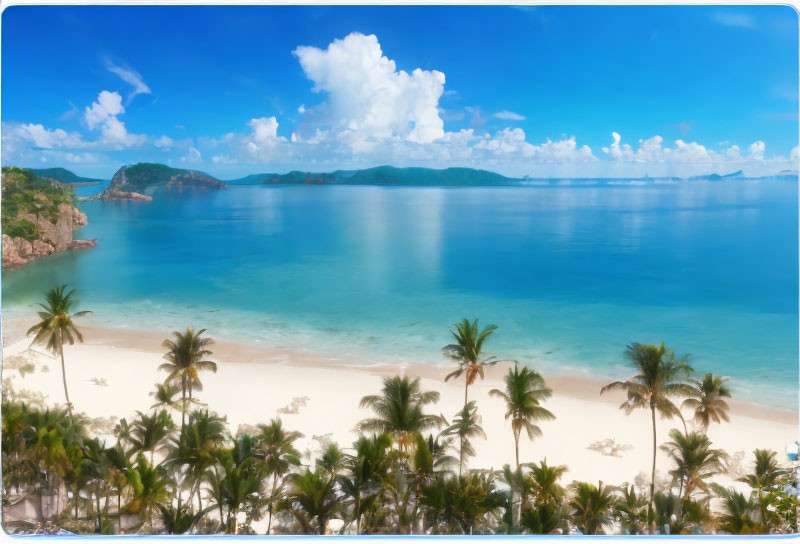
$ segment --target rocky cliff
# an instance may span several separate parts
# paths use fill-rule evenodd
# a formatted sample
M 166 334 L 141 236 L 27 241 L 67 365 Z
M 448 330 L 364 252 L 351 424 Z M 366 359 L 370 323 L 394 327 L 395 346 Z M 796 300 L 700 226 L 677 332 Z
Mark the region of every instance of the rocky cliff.
M 72 190 L 55 181 L 39 178 L 30 171 L 4 167 L 2 175 L 2 265 L 4 269 L 22 266 L 35 259 L 66 250 L 91 248 L 96 245 L 96 240 L 73 240 L 74 231 L 87 224 L 87 217 L 74 204 L 74 198 Z
M 120 168 L 112 179 L 108 187 L 97 197 L 101 200 L 138 200 L 149 201 L 153 199 L 152 195 L 157 189 L 161 188 L 182 190 L 183 188 L 202 189 L 223 189 L 228 188 L 225 184 L 209 175 L 198 171 L 172 168 L 165 165 L 152 163 L 140 163 Z

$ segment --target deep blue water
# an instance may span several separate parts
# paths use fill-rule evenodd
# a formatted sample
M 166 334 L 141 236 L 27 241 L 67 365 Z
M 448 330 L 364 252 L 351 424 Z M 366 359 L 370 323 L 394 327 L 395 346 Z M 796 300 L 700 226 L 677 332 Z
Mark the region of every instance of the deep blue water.
M 83 307 L 94 310 L 93 323 L 145 328 L 204 326 L 211 334 L 381 362 L 407 360 L 441 362 L 440 348 L 448 342 L 448 326 L 462 317 L 479 317 L 483 323 L 496 323 L 500 329 L 487 347 L 499 357 L 521 359 L 550 371 L 558 367 L 612 377 L 625 377 L 622 354 L 628 342 L 667 343 L 680 354 L 689 353 L 696 369 L 729 375 L 738 397 L 796 408 L 798 376 L 798 241 L 797 184 L 786 182 L 742 182 L 738 181 L 606 186 L 548 186 L 513 188 L 395 188 L 329 186 L 234 187 L 223 192 L 159 193 L 153 202 L 84 202 L 89 224 L 77 236 L 100 239 L 97 249 L 57 255 L 3 274 L 3 308 L 7 317 L 27 312 L 46 289 L 60 281 L 79 288 Z

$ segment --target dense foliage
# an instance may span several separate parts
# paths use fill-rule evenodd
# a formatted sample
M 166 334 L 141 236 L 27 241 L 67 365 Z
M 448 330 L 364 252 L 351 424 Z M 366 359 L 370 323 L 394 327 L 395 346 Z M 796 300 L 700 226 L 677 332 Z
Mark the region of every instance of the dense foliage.
M 21 237 L 31 241 L 37 239 L 39 235 L 38 229 L 32 221 L 18 216 L 28 214 L 40 216 L 49 221 L 55 223 L 58 218 L 58 205 L 62 203 L 75 204 L 74 192 L 69 188 L 57 183 L 39 177 L 30 170 L 13 167 L 2 167 L 2 204 L 0 216 L 2 223 L 2 233 L 14 237 Z
M 465 397 L 465 406 L 449 421 L 437 414 L 438 392 L 424 390 L 419 377 L 387 376 L 380 391 L 360 399 L 360 405 L 373 414 L 355 425 L 359 434 L 351 446 L 323 440 L 320 451 L 301 454 L 296 443 L 303 435 L 275 419 L 231 433 L 226 420 L 207 408 L 198 409 L 195 394 L 202 390 L 201 376 L 215 373 L 211 341 L 203 330 L 187 329 L 164 341 L 166 382 L 156 383 L 151 409 L 138 412 L 132 420 L 120 419 L 109 442 L 91 435 L 85 415 L 26 401 L 5 383 L 2 402 L 2 455 L 4 508 L 17 501 L 67 498 L 65 508 L 47 513 L 51 526 L 86 533 L 250 534 L 259 529 L 274 534 L 673 534 L 720 533 L 745 534 L 797 532 L 798 495 L 791 493 L 792 474 L 778 463 L 775 451 L 757 450 L 751 472 L 740 478 L 739 488 L 724 488 L 708 480 L 727 471 L 728 456 L 706 437 L 708 407 L 713 405 L 720 420 L 727 420 L 727 405 L 719 403 L 721 381 L 713 376 L 693 381 L 686 359 L 676 359 L 668 347 L 634 344 L 629 347 L 629 359 L 643 374 L 612 386 L 629 392 L 624 410 L 655 407 L 670 415 L 681 395 L 691 399 L 699 422 L 694 430 L 672 429 L 663 448 L 670 460 L 671 485 L 657 489 L 642 484 L 565 481 L 566 467 L 542 460 L 524 459 L 509 448 L 509 462 L 500 471 L 468 466 L 476 442 L 484 439 L 478 403 Z M 492 396 L 505 403 L 515 442 L 541 436 L 537 421 L 557 417 L 542 407 L 551 392 L 538 372 L 517 364 L 506 375 L 503 389 L 493 390 Z M 496 327 L 477 328 L 477 321 L 464 321 L 453 327 L 454 343 L 445 352 L 460 361 L 465 387 L 482 373 L 476 365 L 491 360 L 480 349 Z

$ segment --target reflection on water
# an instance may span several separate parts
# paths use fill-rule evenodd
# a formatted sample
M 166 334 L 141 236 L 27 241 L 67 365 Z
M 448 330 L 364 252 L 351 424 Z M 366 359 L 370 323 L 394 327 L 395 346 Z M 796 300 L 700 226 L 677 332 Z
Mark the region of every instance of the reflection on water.
M 223 192 L 160 193 L 153 202 L 82 202 L 90 222 L 78 235 L 100 240 L 97 249 L 57 255 L 3 275 L 3 308 L 7 316 L 27 311 L 46 288 L 62 281 L 78 287 L 86 307 L 95 310 L 95 322 L 137 327 L 182 327 L 190 323 L 208 327 L 214 333 L 384 361 L 415 359 L 432 363 L 441 360 L 439 348 L 448 341 L 447 325 L 467 315 L 501 325 L 491 347 L 499 356 L 524 358 L 531 353 L 554 352 L 543 365 L 587 368 L 602 375 L 615 372 L 627 342 L 666 342 L 682 353 L 692 353 L 696 367 L 733 376 L 740 392 L 758 398 L 767 389 L 782 391 L 766 401 L 782 402 L 797 395 L 797 186 L 784 181 L 505 188 L 235 187 Z

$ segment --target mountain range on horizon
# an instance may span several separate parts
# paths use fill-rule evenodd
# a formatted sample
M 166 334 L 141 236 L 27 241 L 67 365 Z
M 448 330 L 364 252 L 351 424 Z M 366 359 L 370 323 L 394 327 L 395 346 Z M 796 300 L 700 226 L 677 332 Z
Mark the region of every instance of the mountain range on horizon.
M 114 175 L 114 180 L 122 171 L 143 170 L 139 181 L 141 189 L 169 182 L 170 178 L 176 176 L 180 177 L 188 173 L 196 174 L 208 180 L 226 185 L 295 184 L 320 185 L 430 186 L 453 187 L 523 185 L 530 182 L 546 182 L 569 181 L 579 182 L 600 181 L 707 181 L 734 180 L 789 180 L 798 178 L 798 171 L 784 170 L 769 176 L 748 177 L 741 170 L 723 175 L 714 173 L 683 178 L 677 177 L 583 177 L 577 178 L 555 177 L 535 177 L 511 178 L 491 171 L 462 167 L 452 167 L 444 169 L 437 169 L 418 167 L 398 167 L 386 165 L 356 170 L 337 170 L 329 172 L 292 171 L 285 173 L 258 173 L 232 179 L 224 180 L 200 171 L 174 168 L 154 163 L 138 163 L 124 166 Z M 36 175 L 69 184 L 93 184 L 102 183 L 109 180 L 81 176 L 63 167 L 45 168 L 30 168 Z M 163 172 L 169 172 L 170 176 L 163 176 Z

